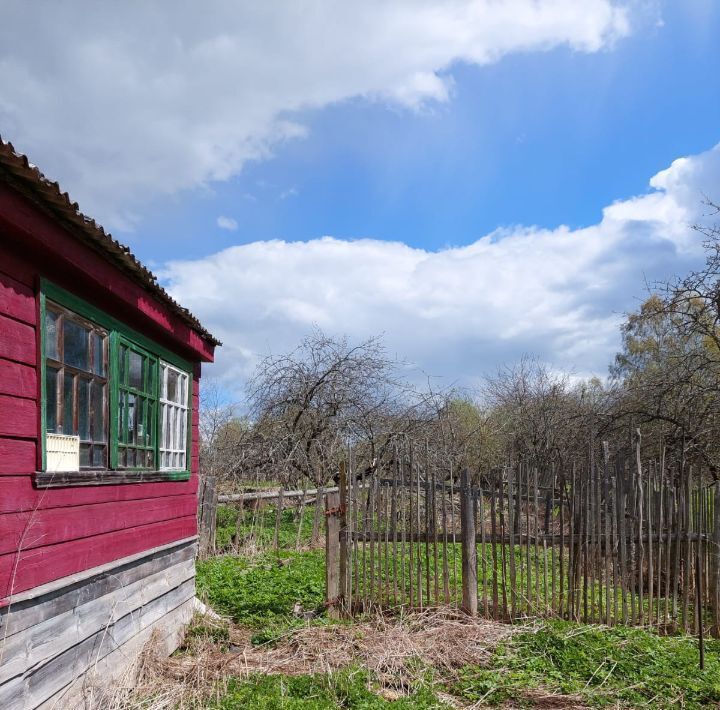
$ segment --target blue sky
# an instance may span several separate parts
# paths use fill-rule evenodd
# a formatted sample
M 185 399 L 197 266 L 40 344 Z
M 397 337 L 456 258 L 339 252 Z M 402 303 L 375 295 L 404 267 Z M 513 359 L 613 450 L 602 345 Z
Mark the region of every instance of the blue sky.
M 233 179 L 156 202 L 133 231 L 119 233 L 145 258 L 162 263 L 166 241 L 172 241 L 191 259 L 232 245 L 267 239 L 306 240 L 325 235 L 399 240 L 428 249 L 467 244 L 503 225 L 585 226 L 600 220 L 602 208 L 614 201 L 646 191 L 648 178 L 680 156 L 702 152 L 720 140 L 720 88 L 715 69 L 720 66 L 720 4 L 704 0 L 690 0 L 680 3 L 666 2 L 639 18 L 636 32 L 595 54 L 578 53 L 564 47 L 545 53 L 530 52 L 506 57 L 496 64 L 480 67 L 458 62 L 445 71 L 453 78 L 451 101 L 412 110 L 356 98 L 297 116 L 309 133 L 276 146 L 270 159 L 248 162 Z M 226 215 L 237 221 L 237 231 L 221 230 L 216 224 L 217 215 Z
M 226 343 L 208 373 L 235 397 L 260 356 L 292 348 L 313 326 L 359 339 L 383 332 L 390 351 L 414 364 L 414 376 L 472 385 L 504 363 L 533 352 L 559 370 L 602 377 L 619 344 L 618 325 L 647 293 L 644 283 L 685 272 L 703 260 L 698 236 L 689 226 L 705 217 L 702 194 L 720 199 L 720 4 L 712 0 L 365 0 L 361 3 L 209 0 L 203 8 L 161 0 L 120 4 L 42 3 L 42 13 L 20 0 L 0 0 L 6 20 L 0 28 L 0 132 L 159 274 L 164 284 Z

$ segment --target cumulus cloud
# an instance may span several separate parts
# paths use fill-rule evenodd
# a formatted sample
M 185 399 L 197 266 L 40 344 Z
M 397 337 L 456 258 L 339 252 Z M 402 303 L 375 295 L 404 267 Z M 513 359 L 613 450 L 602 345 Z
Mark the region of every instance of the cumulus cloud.
M 401 243 L 362 239 L 347 241 L 326 237 L 304 242 L 264 241 L 229 248 L 200 260 L 169 262 L 161 275 L 175 297 L 190 307 L 223 342 L 214 371 L 231 388 L 239 388 L 259 355 L 290 349 L 315 324 L 330 332 L 361 338 L 384 331 L 390 351 L 417 364 L 425 373 L 467 383 L 526 352 L 534 352 L 559 368 L 572 369 L 579 375 L 604 374 L 618 344 L 618 326 L 624 312 L 636 308 L 645 294 L 644 283 L 685 272 L 701 259 L 700 239 L 690 226 L 703 218 L 702 194 L 720 183 L 720 145 L 704 153 L 678 160 L 651 179 L 651 192 L 609 205 L 599 223 L 581 229 L 528 227 L 499 230 L 469 245 L 432 252 Z
M 223 230 L 234 231 L 238 230 L 238 222 L 233 218 L 225 216 L 219 216 L 216 221 L 217 226 Z
M 234 176 L 248 159 L 264 159 L 279 142 L 305 135 L 299 117 L 304 109 L 320 108 L 356 96 L 417 108 L 426 101 L 447 101 L 452 84 L 451 69 L 456 61 L 484 65 L 515 51 L 545 51 L 562 45 L 579 52 L 596 52 L 630 33 L 629 0 L 488 0 L 327 2 L 322 0 L 266 2 L 208 0 L 204 3 L 136 0 L 121 3 L 6 0 L 0 25 L 0 124 L 4 133 L 77 199 L 84 210 L 112 228 L 130 228 L 148 199 Z

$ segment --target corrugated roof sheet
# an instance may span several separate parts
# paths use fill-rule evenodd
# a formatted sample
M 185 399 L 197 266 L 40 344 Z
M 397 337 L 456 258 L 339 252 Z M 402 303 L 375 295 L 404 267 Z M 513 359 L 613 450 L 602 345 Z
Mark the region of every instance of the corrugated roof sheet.
M 111 262 L 165 305 L 185 323 L 214 345 L 222 345 L 217 339 L 205 329 L 193 314 L 174 300 L 159 284 L 156 276 L 139 261 L 128 247 L 115 240 L 101 225 L 81 212 L 77 203 L 72 202 L 67 192 L 62 192 L 58 183 L 48 180 L 38 168 L 30 162 L 26 156 L 16 151 L 11 143 L 4 141 L 0 136 L 0 176 L 4 173 L 29 193 L 41 204 L 69 228 L 70 232 L 79 239 L 88 241 L 94 246 Z

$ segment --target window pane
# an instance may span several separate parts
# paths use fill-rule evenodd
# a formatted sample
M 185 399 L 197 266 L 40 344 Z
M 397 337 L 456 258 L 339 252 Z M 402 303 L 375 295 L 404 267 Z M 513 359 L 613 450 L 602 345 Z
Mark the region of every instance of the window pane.
M 144 358 L 139 354 L 133 351 L 129 351 L 129 373 L 128 382 L 129 386 L 143 391 L 143 362 Z
M 125 429 L 125 414 L 126 412 L 125 401 L 127 394 L 120 390 L 118 400 L 119 405 L 118 422 L 118 438 L 119 442 L 126 442 Z
M 94 359 L 93 368 L 93 372 L 101 376 L 104 376 L 104 338 L 99 333 L 95 332 L 92 335 Z
M 64 377 L 63 390 L 63 420 L 62 433 L 68 435 L 77 434 L 74 429 L 73 412 L 74 394 L 73 389 L 74 376 L 66 372 Z
M 95 441 L 106 441 L 105 426 L 104 390 L 106 386 L 93 380 L 91 392 L 91 409 L 92 431 L 92 439 Z
M 91 444 L 80 444 L 80 467 L 86 467 L 90 466 L 90 452 Z
M 46 430 L 49 432 L 57 432 L 57 383 L 58 371 L 49 366 L 46 369 Z
M 102 446 L 94 445 L 93 450 L 92 465 L 95 467 L 102 467 L 106 466 L 106 447 Z
M 125 381 L 126 367 L 125 369 L 126 361 L 127 349 L 125 346 L 121 346 L 119 350 L 119 379 L 120 383 L 125 384 L 126 380 Z
M 168 370 L 167 377 L 167 392 L 166 399 L 173 402 L 179 402 L 178 395 L 178 373 L 172 370 Z
M 90 402 L 90 381 L 83 379 L 79 379 L 78 384 L 78 401 L 77 405 L 78 417 L 78 432 L 81 440 L 90 440 L 90 414 L 89 410 Z
M 146 445 L 151 446 L 153 442 L 155 424 L 155 420 L 157 409 L 149 399 L 146 403 L 147 410 L 146 431 Z
M 88 353 L 89 335 L 89 331 L 81 325 L 73 321 L 66 316 L 63 320 L 64 350 L 63 357 L 64 362 L 74 367 L 85 370 L 89 370 Z
M 136 436 L 137 432 L 136 423 L 136 399 L 134 394 L 128 392 L 126 401 L 127 411 L 127 439 L 128 443 L 136 443 Z
M 135 465 L 135 449 L 128 449 L 127 452 L 127 466 L 130 467 L 134 467 Z
M 47 310 L 45 316 L 45 344 L 46 356 L 55 360 L 59 359 L 57 343 L 57 328 L 58 314 L 54 313 L 53 311 Z

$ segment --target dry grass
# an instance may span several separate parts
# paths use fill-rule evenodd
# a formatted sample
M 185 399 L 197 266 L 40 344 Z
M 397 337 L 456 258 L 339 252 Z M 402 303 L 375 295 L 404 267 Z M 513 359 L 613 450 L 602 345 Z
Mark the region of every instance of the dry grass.
M 430 667 L 437 677 L 447 681 L 455 681 L 457 670 L 467 665 L 485 665 L 494 647 L 518 631 L 512 626 L 482 619 L 471 619 L 450 611 L 435 611 L 395 617 L 378 616 L 350 624 L 310 626 L 295 630 L 271 646 L 252 646 L 251 633 L 243 627 L 230 626 L 229 650 L 209 638 L 192 638 L 185 652 L 169 658 L 161 658 L 151 642 L 131 672 L 137 680 L 136 688 L 130 692 L 126 683 L 117 684 L 92 706 L 104 710 L 160 710 L 203 706 L 222 695 L 229 677 L 245 677 L 253 673 L 291 675 L 327 673 L 354 665 L 366 668 L 380 683 L 380 694 L 388 699 L 395 699 L 409 694 Z M 584 708 L 575 698 L 528 691 L 528 698 L 538 707 Z M 471 707 L 442 692 L 438 695 L 452 707 Z M 208 628 L 224 623 L 204 616 L 201 623 Z

